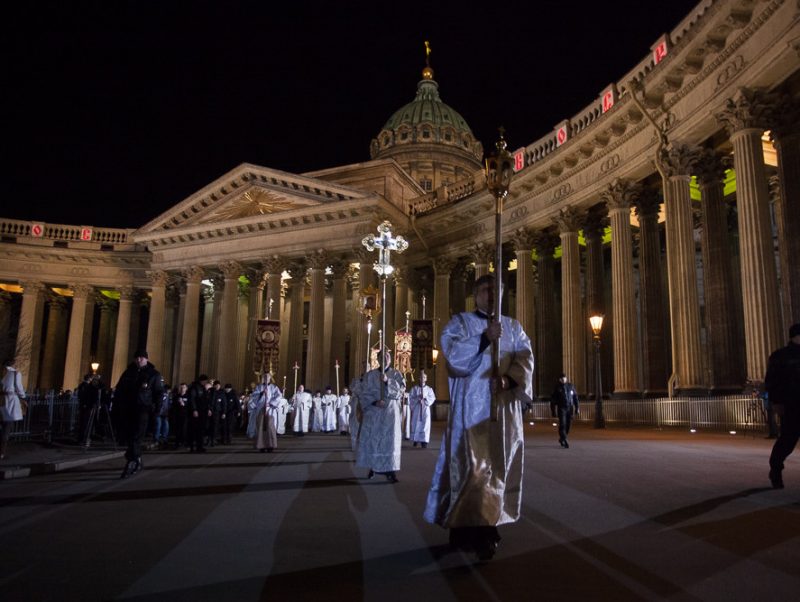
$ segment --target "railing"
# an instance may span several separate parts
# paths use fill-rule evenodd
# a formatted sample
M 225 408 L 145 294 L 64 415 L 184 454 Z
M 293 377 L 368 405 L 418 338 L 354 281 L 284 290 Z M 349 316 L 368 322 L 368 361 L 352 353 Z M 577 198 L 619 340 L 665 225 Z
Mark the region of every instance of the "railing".
M 135 230 L 126 229 L 90 227 L 60 224 L 53 224 L 0 218 L 0 235 L 18 237 L 28 237 L 52 240 L 82 242 L 91 242 L 103 244 L 132 244 L 128 236 Z M 37 235 L 32 232 L 34 225 L 41 226 L 42 230 Z
M 723 397 L 702 397 L 639 399 L 619 399 L 603 400 L 602 411 L 606 424 L 621 426 L 673 427 L 726 431 L 741 430 L 767 433 L 767 417 L 761 399 L 747 396 L 725 396 Z M 550 402 L 537 402 L 528 417 L 538 420 L 551 420 Z M 577 421 L 593 423 L 595 416 L 595 404 L 593 400 L 587 400 L 580 404 L 580 414 Z
M 23 420 L 14 422 L 10 436 L 14 439 L 20 441 L 34 440 L 48 442 L 76 433 L 79 413 L 77 395 L 61 396 L 52 391 L 44 394 L 34 394 L 27 397 L 28 408 Z

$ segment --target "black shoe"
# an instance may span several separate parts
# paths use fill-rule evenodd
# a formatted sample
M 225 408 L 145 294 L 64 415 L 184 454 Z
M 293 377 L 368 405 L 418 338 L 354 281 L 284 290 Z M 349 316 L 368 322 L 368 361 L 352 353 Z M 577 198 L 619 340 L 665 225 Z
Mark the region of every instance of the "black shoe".
M 199 453 L 206 453 L 207 449 L 203 447 L 204 448 L 199 448 L 196 450 L 198 454 Z
M 563 442 L 563 447 L 565 448 L 569 448 L 569 444 L 565 439 Z
M 485 540 L 475 544 L 475 552 L 478 560 L 482 562 L 486 562 L 492 559 L 495 554 L 498 547 L 498 542 L 494 541 Z
M 564 447 L 565 443 L 565 440 L 561 439 L 559 439 L 559 442 L 560 446 Z
M 784 489 L 784 484 L 782 478 L 782 471 L 779 469 L 771 469 L 769 472 L 769 478 L 771 482 L 772 488 L 777 489 Z
M 269 449 L 268 447 L 266 451 L 269 453 L 273 453 L 274 450 L 275 449 L 270 447 Z
M 424 449 L 428 447 L 428 444 L 424 442 L 422 443 L 421 444 L 421 448 L 423 448 Z
M 413 447 L 417 447 L 418 444 L 415 440 L 412 445 Z
M 465 551 L 473 551 L 473 544 L 469 528 L 460 527 L 462 528 L 451 528 L 449 531 L 449 545 L 453 548 Z
M 394 484 L 399 482 L 399 480 L 394 472 L 386 473 L 386 477 L 389 482 Z
M 371 479 L 373 478 L 375 474 L 373 470 L 371 469 L 370 469 L 367 476 L 367 479 Z

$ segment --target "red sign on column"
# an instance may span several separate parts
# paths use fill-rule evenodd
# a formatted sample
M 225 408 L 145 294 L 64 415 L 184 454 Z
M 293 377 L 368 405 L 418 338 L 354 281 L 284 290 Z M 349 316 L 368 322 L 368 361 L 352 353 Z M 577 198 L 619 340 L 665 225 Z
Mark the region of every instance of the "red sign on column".
M 514 171 L 517 172 L 524 168 L 524 149 L 521 149 L 514 154 Z
M 80 240 L 83 241 L 91 241 L 92 237 L 92 228 L 84 227 L 81 230 L 80 236 Z
M 34 237 L 42 237 L 44 234 L 44 224 L 38 223 L 32 223 L 30 233 Z

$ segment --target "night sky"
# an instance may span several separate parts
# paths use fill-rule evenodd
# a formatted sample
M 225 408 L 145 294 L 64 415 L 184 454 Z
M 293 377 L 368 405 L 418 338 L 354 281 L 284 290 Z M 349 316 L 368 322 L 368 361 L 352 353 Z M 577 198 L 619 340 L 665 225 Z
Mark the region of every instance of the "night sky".
M 243 162 L 298 173 L 369 160 L 369 144 L 393 112 L 413 99 L 424 63 L 424 40 L 431 40 L 431 62 L 443 101 L 462 114 L 486 149 L 490 149 L 502 124 L 511 149 L 529 144 L 590 103 L 609 82 L 617 81 L 645 57 L 658 36 L 673 29 L 697 4 L 694 0 L 586 2 L 455 3 L 341 2 L 152 2 L 32 2 L 5 11 L 2 45 L 5 70 L 5 187 L 0 217 L 94 226 L 138 227 Z

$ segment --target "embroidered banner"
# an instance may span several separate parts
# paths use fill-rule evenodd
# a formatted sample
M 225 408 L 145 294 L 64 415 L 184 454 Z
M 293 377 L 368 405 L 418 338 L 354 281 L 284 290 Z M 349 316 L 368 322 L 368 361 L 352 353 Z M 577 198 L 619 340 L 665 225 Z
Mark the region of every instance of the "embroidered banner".
M 273 376 L 277 378 L 276 372 L 278 369 L 279 351 L 280 331 L 280 322 L 276 320 L 258 320 L 255 335 L 255 342 L 253 358 L 253 372 L 257 374 L 261 374 L 266 370 L 272 371 Z

